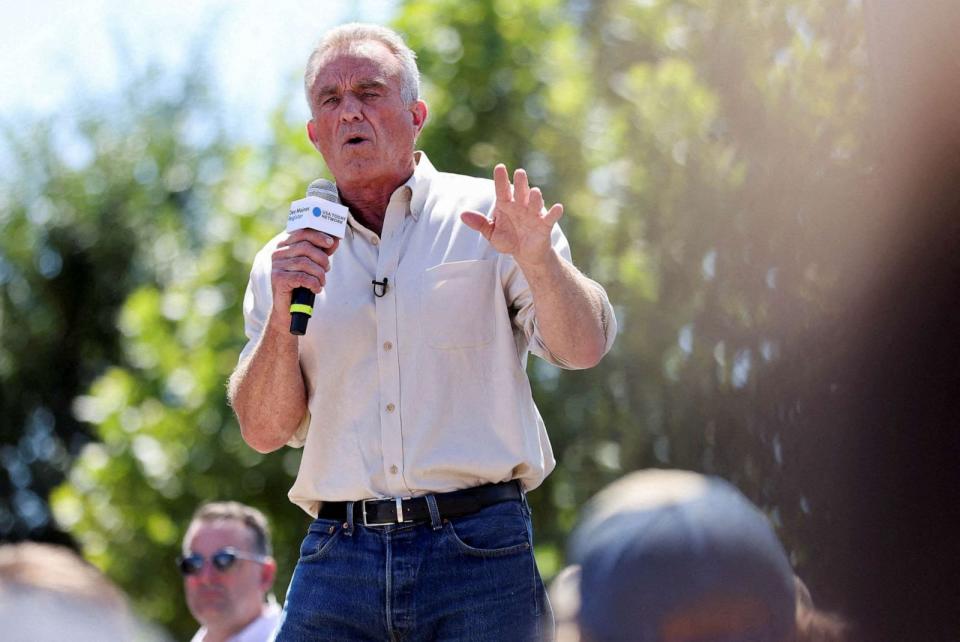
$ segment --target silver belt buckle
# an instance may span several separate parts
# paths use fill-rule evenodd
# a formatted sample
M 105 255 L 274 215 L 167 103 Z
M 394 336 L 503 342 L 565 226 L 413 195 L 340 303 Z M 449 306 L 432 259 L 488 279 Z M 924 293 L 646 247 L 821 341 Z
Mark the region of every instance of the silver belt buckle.
M 363 521 L 364 526 L 370 527 L 371 526 L 383 526 L 392 524 L 394 522 L 369 522 L 367 514 L 367 503 L 373 501 L 383 501 L 379 498 L 370 498 L 362 500 L 361 505 L 362 505 Z
M 389 498 L 369 498 L 361 501 L 363 517 L 363 522 L 364 526 L 381 526 L 390 525 L 396 523 L 403 523 L 407 520 L 404 520 L 402 503 L 404 499 L 409 499 L 412 497 L 395 497 L 394 500 L 396 511 L 396 522 L 369 522 L 367 515 L 367 503 L 373 501 L 389 501 Z

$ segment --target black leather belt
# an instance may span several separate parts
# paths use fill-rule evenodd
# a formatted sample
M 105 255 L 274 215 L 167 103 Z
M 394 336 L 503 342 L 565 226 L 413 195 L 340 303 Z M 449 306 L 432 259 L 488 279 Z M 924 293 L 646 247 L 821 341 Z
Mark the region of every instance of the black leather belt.
M 440 518 L 452 518 L 464 516 L 477 512 L 483 508 L 498 503 L 523 498 L 518 481 L 515 480 L 444 493 L 434 494 Z M 429 522 L 431 518 L 426 496 L 373 499 L 357 501 L 353 503 L 355 523 L 371 526 L 380 526 L 411 522 Z M 348 502 L 323 502 L 318 513 L 319 518 L 339 520 L 346 518 Z

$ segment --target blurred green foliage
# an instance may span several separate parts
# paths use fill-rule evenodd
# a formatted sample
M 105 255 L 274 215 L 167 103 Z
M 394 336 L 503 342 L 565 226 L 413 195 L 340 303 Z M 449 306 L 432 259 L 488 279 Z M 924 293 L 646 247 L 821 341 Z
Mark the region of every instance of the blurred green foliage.
M 542 488 L 532 494 L 541 567 L 549 578 L 563 563 L 563 546 L 582 503 L 604 484 L 630 470 L 652 466 L 694 469 L 727 477 L 771 515 L 802 574 L 835 605 L 827 585 L 832 558 L 822 536 L 836 518 L 823 500 L 834 435 L 802 435 L 807 400 L 834 394 L 818 339 L 837 317 L 854 227 L 852 195 L 867 175 L 865 59 L 861 7 L 851 0 L 718 2 L 703 0 L 539 0 L 535 2 L 408 0 L 395 22 L 418 54 L 431 115 L 420 142 L 439 169 L 487 176 L 496 162 L 525 167 L 549 199 L 566 204 L 563 225 L 580 268 L 607 287 L 622 329 L 613 351 L 597 369 L 566 373 L 533 359 L 529 371 L 560 464 Z M 273 144 L 254 148 L 230 141 L 198 77 L 187 76 L 177 92 L 150 92 L 151 77 L 130 89 L 128 101 L 86 117 L 68 136 L 53 121 L 8 134 L 19 172 L 4 182 L 0 266 L 2 343 L 3 501 L 31 491 L 39 501 L 67 473 L 50 499 L 58 525 L 133 596 L 141 612 L 182 638 L 194 631 L 172 561 L 191 513 L 203 500 L 238 499 L 263 509 L 273 523 L 281 599 L 307 520 L 285 497 L 300 459 L 296 449 L 261 455 L 243 444 L 223 388 L 244 342 L 240 307 L 250 263 L 258 247 L 282 226 L 286 205 L 325 169 L 297 124 L 277 113 Z M 15 502 L 0 513 L 5 538 L 38 535 Z M 54 443 L 45 457 L 34 454 L 36 443 Z
M 269 516 L 274 529 L 274 548 L 281 570 L 278 588 L 282 591 L 290 575 L 308 518 L 284 497 L 299 463 L 300 451 L 292 450 L 264 456 L 246 446 L 225 399 L 225 384 L 245 340 L 242 330 L 242 297 L 252 255 L 285 221 L 284 204 L 300 196 L 317 163 L 299 128 L 278 128 L 273 148 L 257 150 L 239 146 L 223 155 L 222 173 L 210 209 L 206 213 L 203 241 L 193 253 L 183 256 L 177 275 L 161 287 L 146 284 L 130 294 L 119 316 L 118 326 L 123 335 L 124 359 L 106 371 L 75 404 L 83 419 L 96 425 L 100 442 L 88 446 L 71 471 L 69 483 L 56 491 L 51 499 L 59 523 L 77 536 L 87 556 L 136 596 L 144 616 L 167 625 L 180 638 L 195 628 L 182 600 L 179 575 L 173 562 L 192 512 L 203 501 L 237 499 L 258 507 Z
M 168 79 L 155 70 L 146 71 L 109 102 L 77 104 L 77 113 L 4 128 L 3 137 L 7 150 L 0 197 L 0 379 L 0 452 L 4 474 L 0 474 L 0 537 L 7 539 L 35 538 L 60 539 L 52 528 L 44 501 L 51 487 L 60 483 L 73 457 L 92 436 L 87 424 L 74 413 L 74 398 L 89 387 L 108 366 L 122 362 L 122 342 L 116 326 L 117 313 L 132 289 L 147 282 L 162 287 L 177 270 L 179 258 L 201 242 L 199 232 L 224 151 L 223 136 L 211 120 L 213 108 L 196 73 Z

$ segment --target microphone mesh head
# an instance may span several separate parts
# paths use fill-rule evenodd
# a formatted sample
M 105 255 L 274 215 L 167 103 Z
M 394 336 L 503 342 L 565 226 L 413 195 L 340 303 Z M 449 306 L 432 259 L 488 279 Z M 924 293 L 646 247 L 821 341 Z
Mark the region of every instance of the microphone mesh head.
M 316 179 L 308 186 L 306 196 L 313 196 L 339 204 L 340 200 L 338 191 L 334 183 L 326 179 Z

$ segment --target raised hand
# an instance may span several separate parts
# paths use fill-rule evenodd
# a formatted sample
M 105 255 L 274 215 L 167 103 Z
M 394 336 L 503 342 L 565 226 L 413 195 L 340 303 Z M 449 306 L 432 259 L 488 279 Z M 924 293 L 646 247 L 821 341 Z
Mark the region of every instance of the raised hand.
M 510 184 L 508 171 L 505 165 L 499 163 L 494 169 L 494 178 L 496 193 L 496 202 L 490 219 L 475 210 L 461 213 L 461 219 L 466 225 L 482 234 L 498 252 L 512 255 L 521 265 L 536 265 L 546 260 L 552 251 L 551 232 L 554 225 L 563 215 L 563 204 L 554 204 L 549 210 L 545 210 L 543 197 L 539 188 L 529 186 L 527 174 L 521 167 L 514 172 L 514 184 Z

